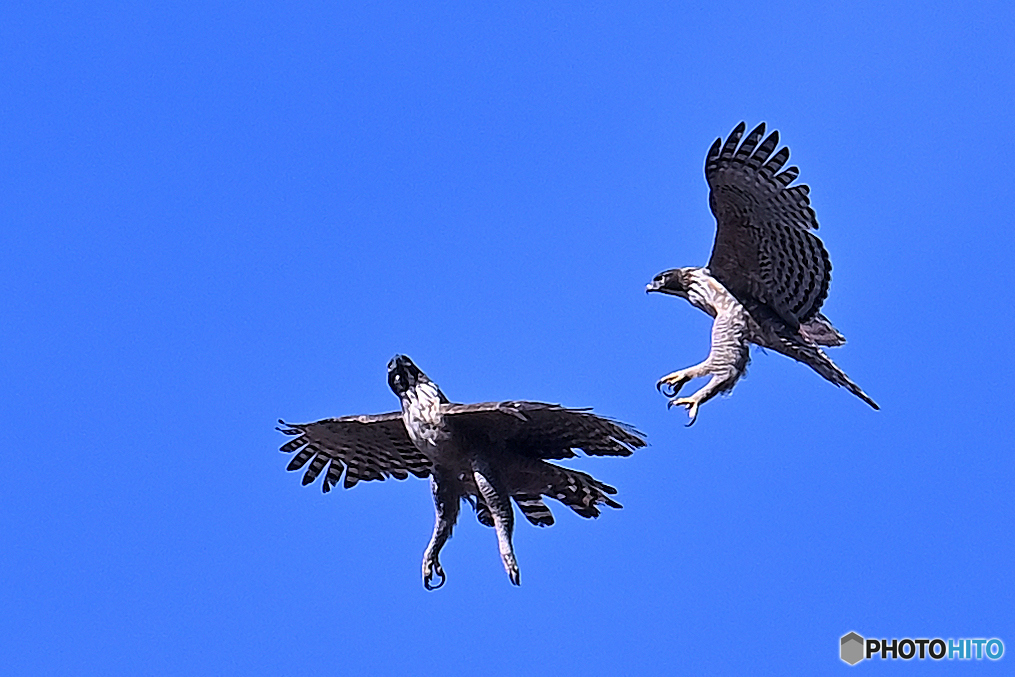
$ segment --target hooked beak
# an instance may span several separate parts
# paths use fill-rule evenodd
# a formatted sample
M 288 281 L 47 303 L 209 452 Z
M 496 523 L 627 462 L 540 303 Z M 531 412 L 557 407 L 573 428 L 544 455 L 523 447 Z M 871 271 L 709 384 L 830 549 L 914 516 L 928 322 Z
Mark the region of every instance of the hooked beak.
M 652 282 L 646 285 L 646 293 L 655 292 L 679 297 L 687 299 L 687 292 L 680 290 L 680 291 L 665 287 L 663 282 L 654 280 Z

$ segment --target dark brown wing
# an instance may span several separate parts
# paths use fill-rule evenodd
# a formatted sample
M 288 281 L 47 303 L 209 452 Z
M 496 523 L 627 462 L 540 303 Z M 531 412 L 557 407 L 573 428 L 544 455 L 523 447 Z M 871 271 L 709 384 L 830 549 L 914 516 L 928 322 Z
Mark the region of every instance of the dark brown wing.
M 445 412 L 455 429 L 473 438 L 488 439 L 496 443 L 503 443 L 507 449 L 531 458 L 546 459 L 562 459 L 576 456 L 574 449 L 580 449 L 587 455 L 629 456 L 635 449 L 646 445 L 644 435 L 629 425 L 598 416 L 587 409 L 569 409 L 557 405 L 534 402 L 507 401 L 463 405 L 459 404 L 446 405 Z
M 279 419 L 281 426 L 278 430 L 295 438 L 280 446 L 280 452 L 295 453 L 286 470 L 297 470 L 310 463 L 301 482 L 305 485 L 311 484 L 328 465 L 322 486 L 324 492 L 331 491 L 345 470 L 344 487 L 350 488 L 360 481 L 382 480 L 390 476 L 404 480 L 410 473 L 420 478 L 430 475 L 431 463 L 413 445 L 405 429 L 400 413 L 378 414 L 327 419 L 305 424 L 289 424 Z
M 712 274 L 748 309 L 757 303 L 767 306 L 794 329 L 818 313 L 828 293 L 831 269 L 829 257 L 820 239 L 811 232 L 818 224 L 808 196 L 809 188 L 805 185 L 788 186 L 800 173 L 795 166 L 780 172 L 790 156 L 786 146 L 773 154 L 779 140 L 778 132 L 773 132 L 761 142 L 766 126 L 761 123 L 740 143 L 745 127 L 742 121 L 724 142 L 718 138 L 707 155 L 705 172 L 710 188 L 710 206 L 717 222 L 716 239 L 708 266 Z

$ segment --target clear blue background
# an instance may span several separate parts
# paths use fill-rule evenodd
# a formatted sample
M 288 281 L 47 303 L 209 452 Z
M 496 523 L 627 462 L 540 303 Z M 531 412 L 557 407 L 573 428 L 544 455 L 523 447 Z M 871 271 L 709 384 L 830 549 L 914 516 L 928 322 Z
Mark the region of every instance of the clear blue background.
M 975 666 L 999 674 L 1015 662 L 1012 411 L 1015 10 L 1010 2 L 954 3 L 642 3 L 211 3 L 11 3 L 0 9 L 0 414 L 0 662 L 6 674 L 421 674 L 820 673 L 850 669 L 838 659 L 839 636 L 1002 638 L 1008 649 L 1002 661 Z M 638 425 L 652 444 L 629 459 L 582 459 L 574 465 L 619 488 L 625 508 L 586 522 L 559 505 L 550 530 L 520 524 L 515 538 L 524 583 L 511 587 L 499 563 L 493 534 L 465 513 L 443 557 L 449 584 L 430 594 L 420 584 L 420 559 L 434 519 L 425 481 L 370 483 L 325 495 L 286 472 L 275 421 L 389 411 L 398 405 L 385 383 L 385 363 L 396 352 L 408 353 L 455 400 L 533 399 L 585 407 Z M 678 299 L 644 295 L 644 285 L 663 268 L 706 263 L 714 233 L 701 166 L 710 143 L 742 120 L 779 128 L 808 184 L 835 270 L 825 311 L 850 341 L 831 356 L 883 406 L 879 413 L 784 357 L 759 352 L 733 396 L 707 404 L 693 429 L 653 388 L 657 377 L 704 357 L 710 319 Z M 973 665 L 878 661 L 878 668 L 945 674 Z

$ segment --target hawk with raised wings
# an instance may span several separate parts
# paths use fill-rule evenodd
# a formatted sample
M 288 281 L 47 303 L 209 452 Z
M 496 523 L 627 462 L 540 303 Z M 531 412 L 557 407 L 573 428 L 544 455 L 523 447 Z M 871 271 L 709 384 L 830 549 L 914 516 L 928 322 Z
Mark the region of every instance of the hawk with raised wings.
M 818 228 L 807 185 L 790 185 L 800 173 L 795 165 L 783 170 L 790 154 L 786 146 L 773 153 L 780 142 L 777 130 L 765 137 L 765 123 L 759 125 L 741 141 L 746 125 L 741 121 L 724 142 L 717 138 L 706 157 L 705 173 L 710 189 L 710 206 L 718 226 L 709 266 L 671 269 L 657 275 L 646 290 L 682 297 L 714 318 L 709 356 L 700 364 L 665 375 L 656 385 L 669 399 L 668 406 L 685 406 L 692 425 L 700 405 L 720 393 L 731 390 L 747 368 L 750 343 L 774 350 L 803 363 L 837 386 L 843 386 L 876 410 L 880 407 L 820 349 L 824 346 L 841 346 L 846 340 L 819 311 L 829 291 L 831 263 L 821 240 L 812 231 Z M 677 397 L 682 387 L 693 378 L 709 376 L 709 381 L 690 397 Z
M 611 497 L 617 490 L 586 474 L 546 462 L 574 457 L 577 448 L 589 455 L 626 456 L 646 444 L 643 435 L 630 426 L 592 414 L 588 409 L 569 409 L 557 405 L 522 401 L 451 404 L 438 387 L 407 356 L 397 355 L 388 363 L 388 383 L 401 402 L 401 412 L 327 419 L 307 424 L 288 424 L 280 420 L 281 432 L 295 437 L 281 446 L 281 451 L 295 454 L 286 469 L 295 471 L 309 464 L 302 480 L 306 486 L 323 473 L 322 490 L 328 493 L 345 472 L 343 485 L 348 489 L 361 480 L 405 479 L 410 474 L 430 478 L 436 513 L 436 525 L 422 562 L 423 585 L 429 590 L 441 587 L 446 579 L 438 558 L 455 525 L 462 499 L 472 504 L 480 523 L 495 528 L 502 562 L 512 583 L 518 585 L 521 579 L 512 544 L 514 518 L 512 498 L 528 521 L 537 526 L 550 526 L 555 520 L 542 497 L 556 499 L 584 518 L 599 516 L 599 506 L 622 507 Z

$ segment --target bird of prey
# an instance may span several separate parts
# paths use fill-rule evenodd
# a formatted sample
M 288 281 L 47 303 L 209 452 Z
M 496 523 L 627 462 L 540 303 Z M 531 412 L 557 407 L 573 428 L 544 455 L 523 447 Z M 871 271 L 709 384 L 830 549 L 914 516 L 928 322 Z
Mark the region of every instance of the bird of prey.
M 785 146 L 773 154 L 780 140 L 776 130 L 765 138 L 765 124 L 758 125 L 741 143 L 746 124 L 740 122 L 725 141 L 717 138 L 706 157 L 705 175 L 710 188 L 709 204 L 718 226 L 708 267 L 690 267 L 667 270 L 657 275 L 645 290 L 682 297 L 714 318 L 709 356 L 700 364 L 665 375 L 656 385 L 669 399 L 668 406 L 685 406 L 692 425 L 700 405 L 720 393 L 731 390 L 746 370 L 751 342 L 806 364 L 830 382 L 847 389 L 875 409 L 880 408 L 820 348 L 845 344 L 845 339 L 819 311 L 827 295 L 830 281 L 831 261 L 821 241 L 812 231 L 818 228 L 807 185 L 790 185 L 800 173 L 795 165 L 783 170 L 790 153 Z M 710 377 L 709 381 L 690 397 L 678 398 L 679 391 L 689 380 L 699 377 Z
M 542 497 L 557 499 L 585 519 L 599 516 L 599 505 L 622 507 L 611 497 L 617 490 L 586 474 L 546 462 L 574 457 L 577 448 L 589 455 L 627 456 L 646 443 L 642 434 L 630 426 L 592 414 L 588 409 L 572 409 L 538 402 L 512 401 L 465 404 L 451 404 L 441 391 L 407 356 L 397 355 L 388 363 L 388 382 L 401 404 L 401 412 L 327 419 L 305 424 L 288 424 L 280 420 L 279 431 L 295 437 L 281 446 L 281 452 L 296 453 L 287 467 L 291 472 L 309 464 L 302 481 L 309 485 L 324 471 L 322 490 L 328 493 L 345 471 L 344 486 L 349 489 L 359 481 L 429 476 L 436 513 L 436 524 L 422 563 L 423 584 L 429 591 L 441 587 L 446 579 L 438 558 L 455 525 L 463 498 L 471 504 L 480 523 L 495 528 L 502 562 L 513 585 L 521 580 L 512 544 L 514 516 L 512 498 L 527 520 L 537 526 L 549 526 L 555 521 Z

